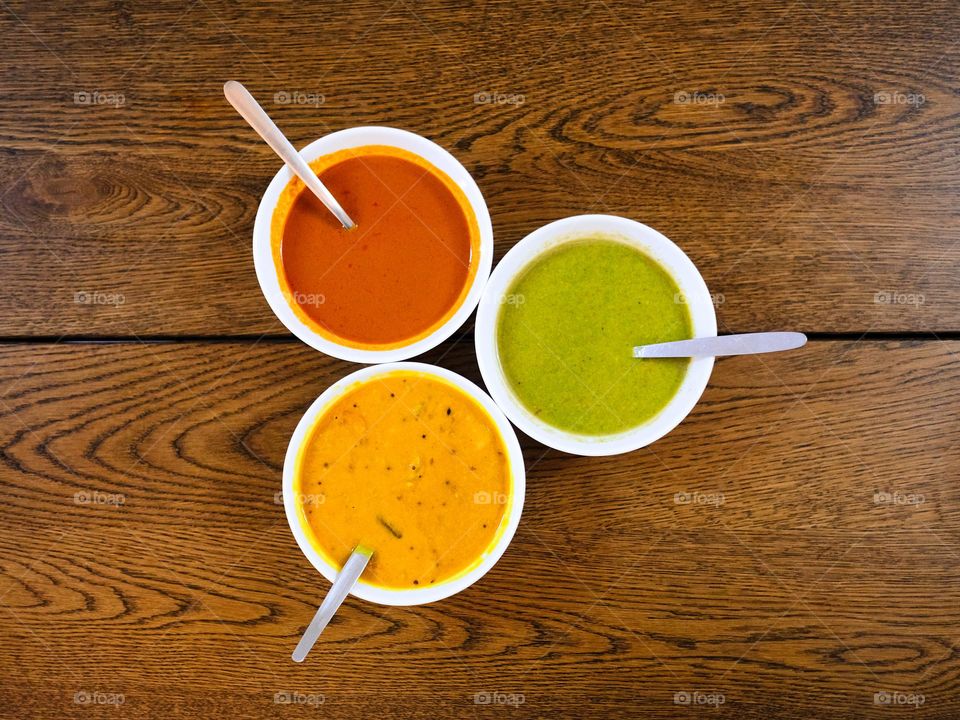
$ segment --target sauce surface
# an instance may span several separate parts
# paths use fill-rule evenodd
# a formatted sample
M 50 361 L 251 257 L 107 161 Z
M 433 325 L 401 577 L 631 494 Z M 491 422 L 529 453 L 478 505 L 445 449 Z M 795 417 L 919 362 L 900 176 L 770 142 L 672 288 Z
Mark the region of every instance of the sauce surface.
M 316 549 L 336 567 L 341 567 L 358 544 L 373 549 L 373 556 L 361 581 L 387 588 L 429 587 L 470 570 L 494 544 L 510 501 L 511 484 L 506 447 L 492 419 L 483 408 L 461 390 L 438 378 L 411 371 L 397 371 L 357 384 L 330 405 L 317 420 L 299 454 L 294 484 L 300 516 Z
M 543 421 L 565 431 L 596 436 L 618 433 L 645 423 L 665 407 L 680 387 L 690 361 L 686 359 L 636 359 L 631 356 L 634 345 L 692 338 L 692 320 L 675 281 L 663 267 L 638 249 L 613 239 L 587 237 L 562 244 L 533 260 L 508 291 L 498 317 L 497 338 L 499 359 L 509 385 L 523 406 Z
M 462 302 L 476 269 L 474 261 L 479 245 L 478 224 L 466 198 L 450 178 L 418 156 L 387 146 L 369 146 L 337 152 L 310 164 L 358 226 L 346 231 L 320 201 L 295 177 L 281 196 L 272 225 L 274 256 L 288 302 L 303 322 L 336 342 L 362 348 L 387 348 L 405 344 L 428 334 L 452 315 Z

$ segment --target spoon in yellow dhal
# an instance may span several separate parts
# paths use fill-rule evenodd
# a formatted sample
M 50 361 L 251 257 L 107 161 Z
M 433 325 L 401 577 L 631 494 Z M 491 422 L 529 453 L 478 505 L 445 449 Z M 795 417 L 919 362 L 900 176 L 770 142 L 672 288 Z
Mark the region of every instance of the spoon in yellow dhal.
M 335 198 L 323 184 L 304 158 L 300 155 L 256 100 L 241 83 L 232 80 L 225 83 L 224 88 L 225 97 L 236 110 L 285 163 L 304 183 L 307 187 L 330 211 L 347 230 L 354 228 L 355 224 Z
M 358 546 L 347 560 L 295 649 L 291 658 L 296 662 L 302 662 L 306 657 L 320 635 L 357 582 L 372 556 L 372 551 L 362 546 Z

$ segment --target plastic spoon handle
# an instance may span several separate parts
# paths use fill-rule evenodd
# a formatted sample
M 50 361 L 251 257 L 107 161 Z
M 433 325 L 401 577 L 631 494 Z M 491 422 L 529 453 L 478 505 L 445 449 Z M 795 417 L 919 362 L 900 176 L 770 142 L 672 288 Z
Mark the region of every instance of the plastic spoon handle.
M 632 355 L 636 358 L 660 358 L 725 356 L 755 354 L 795 349 L 803 346 L 807 340 L 805 334 L 797 332 L 762 332 L 713 337 L 700 338 L 634 347 Z
M 351 229 L 356 225 L 302 157 L 297 151 L 255 99 L 240 82 L 230 80 L 224 84 L 225 97 L 236 110 L 285 163 L 305 184 L 337 218 L 346 229 Z
M 296 662 L 302 662 L 309 652 L 350 591 L 356 583 L 369 562 L 372 552 L 359 546 L 351 555 L 343 567 L 318 610 L 301 638 L 292 655 L 292 659 Z

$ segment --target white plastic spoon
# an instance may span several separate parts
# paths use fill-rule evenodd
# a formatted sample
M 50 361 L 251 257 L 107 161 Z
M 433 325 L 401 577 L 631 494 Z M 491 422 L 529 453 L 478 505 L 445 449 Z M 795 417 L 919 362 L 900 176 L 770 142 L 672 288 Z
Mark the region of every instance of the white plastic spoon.
M 633 347 L 633 357 L 640 358 L 705 357 L 757 354 L 795 349 L 803 346 L 808 339 L 802 332 L 763 332 L 693 339 Z
M 325 598 L 292 654 L 292 659 L 296 662 L 302 662 L 312 648 L 318 638 L 358 580 L 368 563 L 372 554 L 370 550 L 359 545 L 347 560 Z
M 224 92 L 226 99 L 260 136 L 331 212 L 347 230 L 352 229 L 356 225 L 302 157 L 297 151 L 255 99 L 240 82 L 230 80 L 224 84 Z

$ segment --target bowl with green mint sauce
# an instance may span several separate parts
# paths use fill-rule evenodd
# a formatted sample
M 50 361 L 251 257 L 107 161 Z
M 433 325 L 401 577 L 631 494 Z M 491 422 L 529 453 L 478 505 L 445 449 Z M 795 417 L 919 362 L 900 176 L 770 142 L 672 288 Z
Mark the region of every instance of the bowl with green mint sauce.
M 608 455 L 631 451 L 657 440 L 679 424 L 697 402 L 707 384 L 713 364 L 712 358 L 634 359 L 633 346 L 716 335 L 716 320 L 709 290 L 691 260 L 668 238 L 641 223 L 615 216 L 589 215 L 567 218 L 542 227 L 524 238 L 505 256 L 492 275 L 479 305 L 475 335 L 480 369 L 490 394 L 519 429 L 550 447 L 580 455 Z

